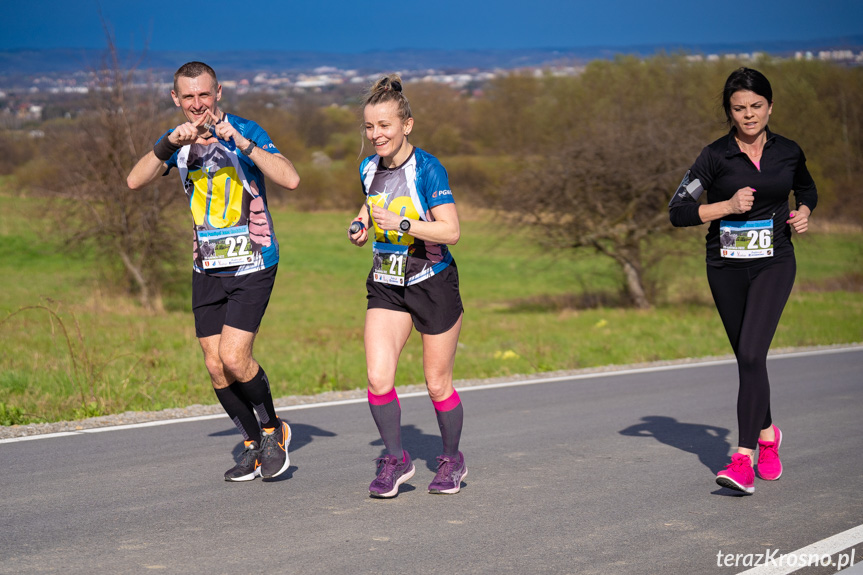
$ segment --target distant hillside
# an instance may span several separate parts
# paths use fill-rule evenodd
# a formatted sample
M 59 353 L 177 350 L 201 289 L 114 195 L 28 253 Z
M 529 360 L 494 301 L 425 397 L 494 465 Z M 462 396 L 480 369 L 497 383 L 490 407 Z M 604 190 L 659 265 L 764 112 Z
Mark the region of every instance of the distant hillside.
M 322 66 L 363 71 L 378 71 L 384 69 L 417 70 L 429 69 L 450 70 L 513 68 L 539 66 L 558 62 L 581 63 L 596 59 L 610 58 L 617 54 L 634 54 L 646 56 L 661 52 L 680 52 L 708 54 L 720 54 L 758 51 L 780 56 L 790 55 L 797 51 L 812 51 L 846 49 L 857 51 L 863 49 L 863 36 L 832 38 L 810 41 L 753 42 L 721 44 L 602 46 L 574 48 L 509 50 L 419 50 L 405 49 L 346 54 L 315 52 L 185 52 L 155 51 L 144 54 L 120 52 L 125 66 L 173 72 L 180 62 L 203 59 L 224 75 L 230 76 L 232 71 L 291 72 L 309 71 Z M 101 68 L 104 61 L 104 51 L 89 49 L 63 49 L 25 50 L 0 50 L 0 76 L 11 76 L 76 72 Z

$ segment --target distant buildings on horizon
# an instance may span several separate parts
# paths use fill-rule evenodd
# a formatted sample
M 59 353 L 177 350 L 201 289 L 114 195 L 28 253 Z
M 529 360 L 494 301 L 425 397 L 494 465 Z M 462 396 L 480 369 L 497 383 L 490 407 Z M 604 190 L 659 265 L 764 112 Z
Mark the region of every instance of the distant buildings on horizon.
M 15 129 L 29 122 L 41 122 L 44 106 L 32 100 L 55 94 L 73 95 L 85 95 L 105 84 L 104 73 L 94 71 L 50 74 L 27 78 L 26 85 L 11 86 L 3 86 L 4 77 L 0 75 L 0 127 Z M 255 71 L 247 78 L 234 79 L 229 76 L 220 80 L 224 87 L 240 95 L 252 92 L 317 92 L 343 85 L 365 85 L 377 78 L 378 74 L 365 74 L 355 70 L 345 70 L 330 66 L 318 66 L 306 72 L 282 73 Z M 584 70 L 585 65 L 547 65 L 518 68 L 485 70 L 474 68 L 448 72 L 432 69 L 400 71 L 405 82 L 433 82 L 478 93 L 481 86 L 498 77 L 514 73 L 527 73 L 540 77 L 545 75 L 560 76 L 576 76 Z M 801 51 L 793 52 L 793 59 L 829 61 L 854 66 L 863 64 L 863 51 L 841 50 Z M 764 52 L 721 53 L 686 55 L 687 60 L 694 62 L 706 61 L 711 62 L 724 60 L 755 61 L 769 55 Z M 154 87 L 151 71 L 136 72 L 132 87 L 149 88 Z M 169 91 L 172 87 L 171 82 L 160 79 L 155 81 L 155 87 Z

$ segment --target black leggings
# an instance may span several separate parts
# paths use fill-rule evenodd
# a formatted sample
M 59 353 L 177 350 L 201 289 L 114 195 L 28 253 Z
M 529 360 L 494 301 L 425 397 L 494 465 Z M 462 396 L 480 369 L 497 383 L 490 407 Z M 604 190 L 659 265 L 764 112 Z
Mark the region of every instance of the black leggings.
M 739 432 L 739 447 L 756 449 L 760 430 L 769 428 L 772 424 L 770 408 L 770 390 L 766 364 L 767 354 L 785 305 L 792 289 L 796 272 L 796 263 L 794 254 L 744 267 L 707 268 L 707 276 L 714 300 L 737 360 L 739 375 L 739 387 L 737 409 Z

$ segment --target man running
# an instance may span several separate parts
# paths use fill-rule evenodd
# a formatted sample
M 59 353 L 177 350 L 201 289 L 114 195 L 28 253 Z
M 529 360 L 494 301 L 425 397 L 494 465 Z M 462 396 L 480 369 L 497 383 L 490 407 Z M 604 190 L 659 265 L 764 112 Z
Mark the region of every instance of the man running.
M 192 295 L 196 332 L 217 398 L 244 438 L 245 448 L 239 463 L 225 473 L 226 481 L 249 481 L 259 476 L 270 479 L 287 471 L 291 428 L 276 416 L 267 375 L 253 357 L 253 344 L 273 288 L 280 256 L 267 203 L 264 177 L 287 189 L 295 189 L 301 180 L 291 162 L 280 154 L 265 131 L 255 122 L 225 113 L 218 106 L 222 91 L 214 70 L 202 62 L 188 62 L 175 73 L 171 96 L 177 107 L 181 108 L 186 121 L 165 133 L 131 171 L 126 182 L 132 190 L 141 188 L 177 167 L 192 212 L 195 234 L 193 245 L 194 270 Z

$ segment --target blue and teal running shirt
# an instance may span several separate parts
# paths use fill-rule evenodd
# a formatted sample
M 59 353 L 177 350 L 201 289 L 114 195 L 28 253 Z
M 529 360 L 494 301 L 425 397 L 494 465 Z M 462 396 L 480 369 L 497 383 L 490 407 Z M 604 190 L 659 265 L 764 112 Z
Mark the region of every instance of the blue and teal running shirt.
M 367 157 L 360 166 L 360 175 L 370 214 L 372 206 L 376 205 L 410 219 L 425 221 L 435 221 L 430 209 L 440 205 L 454 203 L 446 171 L 438 159 L 415 146 L 410 156 L 402 165 L 392 168 L 384 168 L 378 155 Z M 374 242 L 407 245 L 409 258 L 405 276 L 405 285 L 414 285 L 440 272 L 454 261 L 446 245 L 420 240 L 396 230 L 386 231 L 379 228 L 372 217 Z
M 167 161 L 168 171 L 177 166 L 194 220 L 193 260 L 195 272 L 224 276 L 246 275 L 276 265 L 279 260 L 279 249 L 267 203 L 264 176 L 256 165 L 238 150 L 233 141 L 216 140 L 209 144 L 193 144 L 182 147 Z M 223 121 L 227 121 L 244 137 L 255 142 L 262 150 L 274 154 L 278 151 L 266 132 L 255 122 L 225 113 Z

